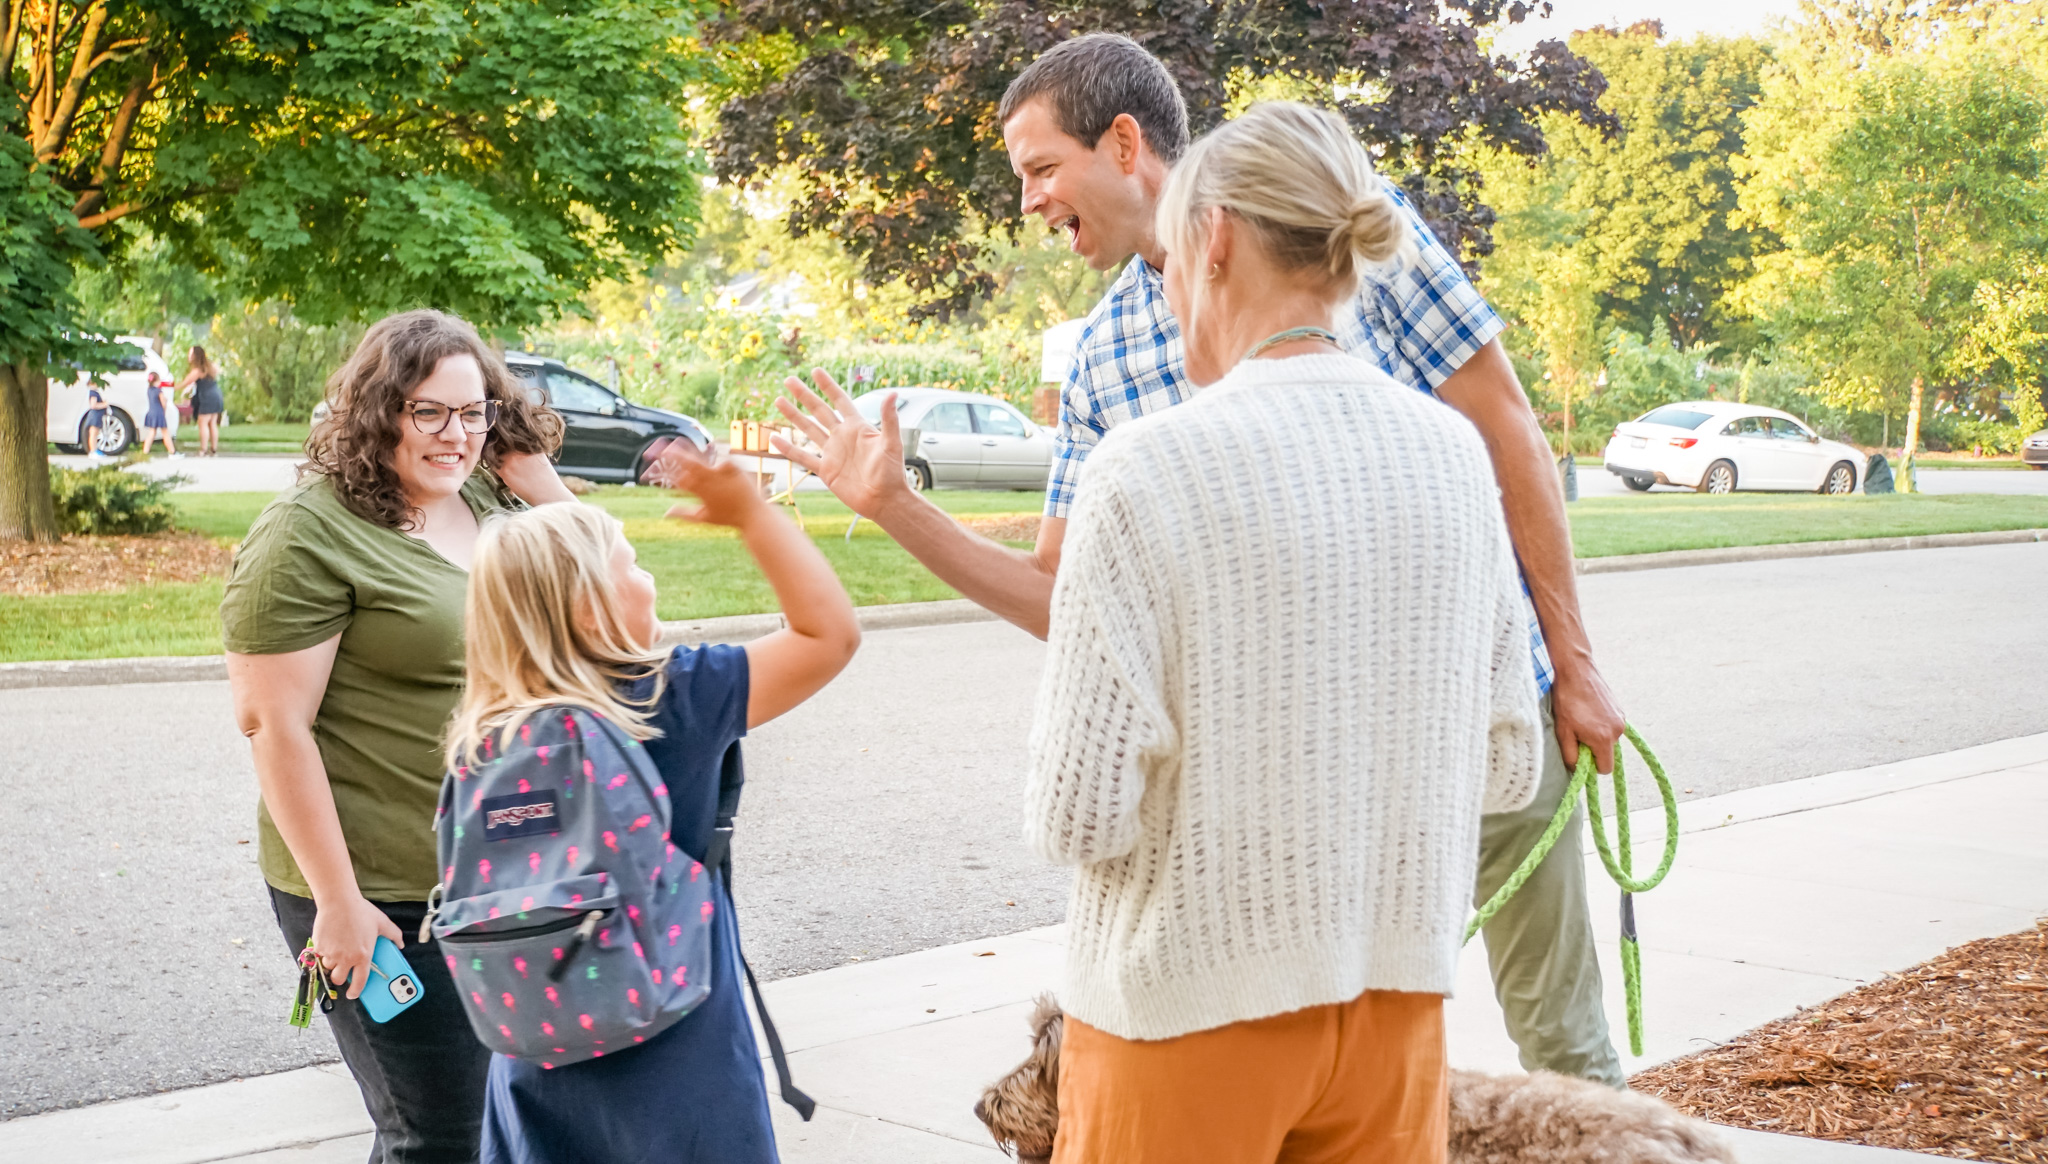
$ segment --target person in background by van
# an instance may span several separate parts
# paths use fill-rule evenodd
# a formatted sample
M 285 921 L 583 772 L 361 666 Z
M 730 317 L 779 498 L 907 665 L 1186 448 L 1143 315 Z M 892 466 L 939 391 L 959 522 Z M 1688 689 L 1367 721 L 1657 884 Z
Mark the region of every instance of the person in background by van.
M 88 408 L 83 419 L 86 433 L 85 446 L 89 459 L 96 463 L 108 460 L 99 449 L 100 430 L 106 426 L 108 409 L 104 395 L 98 385 L 89 385 L 88 390 Z
M 177 452 L 174 440 L 177 413 L 174 394 L 175 390 L 171 382 L 158 380 L 152 372 L 148 392 L 148 407 L 143 423 L 143 443 L 142 454 L 146 458 L 150 455 L 154 441 L 160 435 L 170 459 L 182 459 L 183 455 Z
M 189 386 L 194 418 L 199 430 L 200 456 L 213 456 L 218 454 L 218 431 L 224 407 L 224 398 L 218 383 L 219 370 L 203 347 L 195 345 L 190 350 L 188 357 L 188 371 L 177 383 L 177 388 L 183 389 Z

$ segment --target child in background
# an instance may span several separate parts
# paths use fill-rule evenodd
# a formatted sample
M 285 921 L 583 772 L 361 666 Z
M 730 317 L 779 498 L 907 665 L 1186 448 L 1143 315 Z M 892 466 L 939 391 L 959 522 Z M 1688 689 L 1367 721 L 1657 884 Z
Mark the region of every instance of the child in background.
M 146 459 L 151 453 L 154 440 L 160 436 L 171 459 L 182 459 L 182 454 L 177 453 L 174 437 L 177 413 L 174 397 L 174 384 L 169 381 L 159 381 L 152 373 L 148 389 L 148 406 L 143 424 L 143 455 Z
M 686 853 L 702 857 L 713 832 L 722 756 L 746 731 L 795 707 L 834 678 L 853 656 L 861 637 L 851 602 L 826 561 L 800 527 L 775 512 L 735 464 L 710 459 L 678 441 L 658 461 L 658 477 L 700 499 L 699 507 L 671 509 L 670 516 L 735 528 L 777 594 L 788 628 L 750 643 L 659 649 L 655 580 L 639 567 L 618 521 L 594 506 L 551 504 L 496 520 L 479 536 L 466 615 L 468 686 L 449 730 L 450 767 L 543 706 L 567 702 L 589 707 L 641 739 L 667 787 L 674 814 L 669 839 Z M 580 1164 L 657 1159 L 667 1164 L 776 1164 L 776 1155 L 760 1061 L 741 994 L 736 922 L 724 886 L 713 884 L 716 924 L 711 994 L 682 1019 L 642 1044 L 589 1060 L 547 1069 L 535 1062 L 494 1055 L 489 1075 L 482 1144 L 484 1164 Z
M 85 451 L 92 462 L 99 463 L 108 459 L 100 450 L 100 432 L 107 425 L 108 410 L 104 394 L 96 384 L 88 387 L 88 405 L 84 417 L 84 426 L 86 433 Z

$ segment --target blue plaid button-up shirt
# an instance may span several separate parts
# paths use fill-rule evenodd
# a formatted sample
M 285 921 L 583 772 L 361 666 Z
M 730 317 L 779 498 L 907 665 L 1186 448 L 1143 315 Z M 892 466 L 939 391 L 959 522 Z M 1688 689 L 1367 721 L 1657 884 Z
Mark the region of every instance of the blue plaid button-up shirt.
M 1065 518 L 1072 505 L 1084 461 L 1114 425 L 1181 403 L 1194 389 L 1185 380 L 1184 340 L 1164 296 L 1162 276 L 1139 257 L 1133 257 L 1114 285 L 1086 319 L 1063 390 L 1045 514 Z M 1430 393 L 1504 329 L 1503 324 L 1405 198 L 1396 190 L 1392 195 L 1409 220 L 1415 255 L 1396 274 L 1368 279 L 1351 311 L 1341 313 L 1335 329 L 1343 349 L 1375 364 L 1400 383 Z M 1554 674 L 1532 603 L 1529 620 L 1533 662 L 1540 692 L 1549 692 Z

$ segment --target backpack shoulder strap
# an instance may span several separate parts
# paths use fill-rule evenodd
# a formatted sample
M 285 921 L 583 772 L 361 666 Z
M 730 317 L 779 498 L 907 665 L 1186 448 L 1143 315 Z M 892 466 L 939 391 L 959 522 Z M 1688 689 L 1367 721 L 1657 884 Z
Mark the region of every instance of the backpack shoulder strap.
M 733 741 L 721 761 L 720 786 L 713 831 L 702 863 L 724 881 L 729 903 L 733 900 L 730 842 L 745 777 L 740 741 Z M 816 1105 L 814 1100 L 794 1085 L 785 1050 L 762 995 L 756 976 L 738 943 L 738 926 L 735 912 L 735 934 L 736 948 L 771 1055 L 782 1099 L 807 1122 L 812 1118 Z
M 705 866 L 715 871 L 725 869 L 729 860 L 730 842 L 745 780 L 741 743 L 734 740 L 721 760 L 720 783 L 713 830 L 703 860 Z

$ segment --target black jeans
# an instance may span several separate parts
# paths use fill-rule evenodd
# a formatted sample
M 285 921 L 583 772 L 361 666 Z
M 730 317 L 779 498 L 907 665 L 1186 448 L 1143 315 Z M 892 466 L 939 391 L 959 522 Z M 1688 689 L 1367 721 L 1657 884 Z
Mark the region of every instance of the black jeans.
M 339 998 L 327 1020 L 344 1060 L 358 1084 L 377 1131 L 368 1164 L 472 1164 L 477 1161 L 490 1052 L 475 1038 L 437 942 L 415 942 L 425 902 L 376 902 L 405 935 L 404 953 L 424 991 L 419 1001 L 387 1023 L 374 1023 L 358 1003 Z M 294 958 L 306 947 L 317 914 L 313 900 L 269 889 L 274 914 Z

